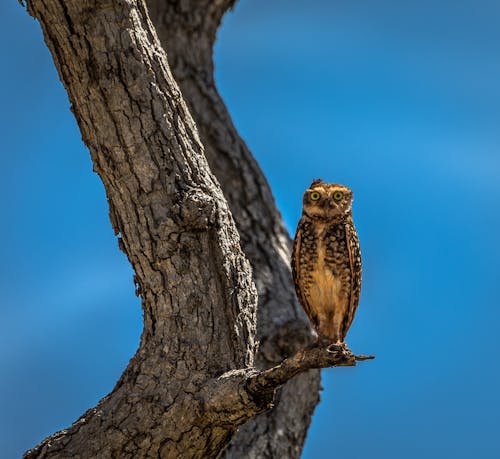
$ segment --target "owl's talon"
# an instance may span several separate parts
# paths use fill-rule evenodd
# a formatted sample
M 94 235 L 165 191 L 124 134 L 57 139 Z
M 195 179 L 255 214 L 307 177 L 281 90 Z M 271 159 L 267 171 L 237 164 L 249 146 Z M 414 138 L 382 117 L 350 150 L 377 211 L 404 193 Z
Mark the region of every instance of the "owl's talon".
M 345 348 L 342 344 L 338 343 L 332 343 L 325 349 L 330 353 L 337 353 L 341 352 L 346 349 Z

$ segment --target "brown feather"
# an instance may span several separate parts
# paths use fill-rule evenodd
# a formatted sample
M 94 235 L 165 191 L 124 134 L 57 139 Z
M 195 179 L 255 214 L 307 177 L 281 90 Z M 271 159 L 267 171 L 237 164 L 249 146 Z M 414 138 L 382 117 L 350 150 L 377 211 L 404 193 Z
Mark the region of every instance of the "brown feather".
M 298 225 L 294 242 L 292 256 L 292 272 L 296 293 L 300 303 L 309 319 L 313 323 L 314 327 L 318 325 L 317 316 L 312 308 L 311 308 L 302 288 L 300 288 L 302 276 L 300 274 L 304 267 L 300 262 L 301 258 L 300 254 L 302 246 L 301 247 L 302 236 L 306 223 L 301 219 Z
M 349 253 L 351 276 L 351 283 L 349 307 L 348 311 L 347 311 L 345 323 L 342 330 L 342 341 L 344 340 L 348 330 L 352 323 L 359 303 L 362 278 L 362 269 L 361 254 L 358 236 L 351 215 L 346 220 L 346 236 Z

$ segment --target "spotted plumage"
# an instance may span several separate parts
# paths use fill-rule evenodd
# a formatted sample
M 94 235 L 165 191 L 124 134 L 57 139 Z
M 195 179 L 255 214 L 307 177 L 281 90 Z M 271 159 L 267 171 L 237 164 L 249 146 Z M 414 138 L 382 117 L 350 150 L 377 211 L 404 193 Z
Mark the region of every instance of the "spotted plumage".
M 334 343 L 342 343 L 352 322 L 359 302 L 362 270 L 360 249 L 356 230 L 352 218 L 352 191 L 347 187 L 337 184 L 325 183 L 321 180 L 315 180 L 304 194 L 302 216 L 297 227 L 292 258 L 293 277 L 298 298 L 321 339 L 325 339 Z

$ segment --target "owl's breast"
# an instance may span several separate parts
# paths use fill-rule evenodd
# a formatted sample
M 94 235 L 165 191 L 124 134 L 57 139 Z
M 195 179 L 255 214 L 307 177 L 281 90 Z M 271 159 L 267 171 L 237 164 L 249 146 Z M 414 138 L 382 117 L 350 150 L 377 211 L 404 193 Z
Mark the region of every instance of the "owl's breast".
M 327 256 L 327 249 L 325 241 L 320 239 L 318 242 L 316 258 L 309 267 L 309 287 L 306 295 L 311 306 L 315 309 L 317 314 L 325 313 L 326 314 L 330 311 L 338 310 L 339 308 L 343 309 L 344 297 L 342 285 L 342 279 L 335 273 L 332 265 Z

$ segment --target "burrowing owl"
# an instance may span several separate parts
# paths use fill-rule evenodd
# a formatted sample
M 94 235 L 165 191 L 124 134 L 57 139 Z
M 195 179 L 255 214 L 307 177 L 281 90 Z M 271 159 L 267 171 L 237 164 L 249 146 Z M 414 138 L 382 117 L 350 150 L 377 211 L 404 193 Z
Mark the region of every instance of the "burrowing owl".
M 292 259 L 292 267 L 295 286 L 298 298 L 319 335 L 319 339 L 335 343 L 343 343 L 354 316 L 360 298 L 362 264 L 358 236 L 352 220 L 352 207 L 353 193 L 349 188 L 342 185 L 325 183 L 320 179 L 312 182 L 310 188 L 306 190 L 303 199 L 303 212 L 297 228 Z

